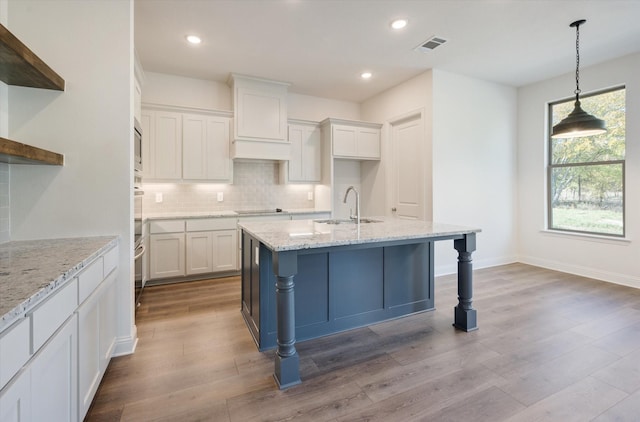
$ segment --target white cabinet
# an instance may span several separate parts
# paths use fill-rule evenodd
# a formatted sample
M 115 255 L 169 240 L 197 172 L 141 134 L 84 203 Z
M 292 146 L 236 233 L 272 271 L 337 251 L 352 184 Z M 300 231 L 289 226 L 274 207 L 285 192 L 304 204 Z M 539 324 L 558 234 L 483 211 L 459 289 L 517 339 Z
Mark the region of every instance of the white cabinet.
M 322 123 L 323 136 L 331 146 L 332 152 L 332 156 L 338 158 L 346 158 L 366 160 L 379 160 L 381 155 L 380 138 L 382 124 L 350 121 L 335 119 L 325 119 Z
M 175 233 L 171 234 L 150 234 L 150 278 L 152 279 L 185 276 L 185 237 L 184 233 Z
M 33 421 L 78 421 L 78 383 L 77 376 L 78 372 L 77 359 L 77 318 L 75 313 L 43 347 L 33 359 L 28 369 L 31 375 L 31 416 Z
M 237 243 L 237 218 L 216 217 L 218 218 L 198 218 L 183 220 L 159 220 L 150 222 L 150 279 L 178 277 L 229 271 L 234 271 L 238 270 Z
M 187 267 L 186 272 L 189 275 L 207 273 L 213 272 L 213 232 L 190 232 L 186 234 L 186 263 Z
M 83 419 L 89 408 L 113 353 L 116 337 L 116 272 L 112 272 L 88 298 L 77 309 L 78 321 L 78 405 L 79 419 Z M 82 283 L 82 274 L 79 279 Z
M 230 271 L 234 271 L 238 269 L 238 263 L 236 251 L 238 242 L 237 237 L 237 231 L 235 227 L 232 229 L 222 230 L 213 232 L 213 272 Z
M 53 292 L 43 301 L 27 311 L 24 317 L 0 334 L 0 422 L 17 421 L 75 421 L 83 419 L 112 356 L 117 336 L 117 267 L 119 255 L 117 246 L 93 261 L 77 275 Z
M 208 180 L 231 181 L 232 166 L 230 155 L 230 117 L 193 114 L 183 114 L 183 169 L 182 178 L 193 180 Z
M 287 139 L 287 90 L 289 84 L 236 74 L 232 74 L 230 80 L 233 94 L 234 124 L 234 139 L 231 152 L 232 158 L 283 160 L 289 160 L 290 146 Z
M 28 368 L 21 373 L 9 384 L 5 388 L 0 391 L 0 422 L 23 422 L 32 421 L 31 412 L 31 374 Z
M 285 172 L 283 180 L 290 182 L 300 182 L 307 183 L 320 182 L 321 178 L 321 134 L 319 125 L 313 122 L 295 121 L 291 121 L 288 128 L 288 138 L 291 145 L 291 157 L 285 166 L 281 166 L 281 170 Z
M 142 109 L 143 151 L 143 179 L 176 180 L 181 178 L 182 174 L 182 114 L 174 112 Z
M 172 180 L 216 181 L 230 183 L 232 179 L 232 162 L 230 156 L 230 137 L 231 113 L 194 109 L 199 112 L 189 112 L 185 109 L 177 107 L 144 105 L 141 122 L 143 134 L 143 179 L 164 181 Z
M 195 219 L 187 220 L 186 226 L 187 246 L 186 256 L 187 264 L 187 274 L 198 274 L 237 270 L 237 257 L 236 253 L 237 243 L 237 234 L 236 229 L 237 223 L 235 218 L 209 218 L 207 219 Z

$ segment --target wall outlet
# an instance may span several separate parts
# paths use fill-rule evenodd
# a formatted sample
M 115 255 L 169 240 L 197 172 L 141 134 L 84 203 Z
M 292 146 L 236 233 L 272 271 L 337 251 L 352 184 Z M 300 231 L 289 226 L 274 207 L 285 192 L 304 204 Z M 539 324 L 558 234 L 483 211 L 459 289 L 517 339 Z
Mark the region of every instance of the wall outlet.
M 156 193 L 155 196 L 155 202 L 158 203 L 162 203 L 163 201 L 163 193 Z
M 217 201 L 219 202 L 223 202 L 224 199 L 223 192 L 217 192 Z
M 311 191 L 309 191 L 307 195 L 307 199 L 310 201 L 314 200 L 313 199 L 313 192 Z

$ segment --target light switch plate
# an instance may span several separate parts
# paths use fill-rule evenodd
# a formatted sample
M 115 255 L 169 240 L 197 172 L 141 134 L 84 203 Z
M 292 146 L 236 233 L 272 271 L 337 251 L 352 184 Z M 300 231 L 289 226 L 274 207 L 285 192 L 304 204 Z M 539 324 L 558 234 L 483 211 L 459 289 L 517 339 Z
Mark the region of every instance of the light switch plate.
M 309 191 L 307 197 L 308 200 L 311 201 L 313 200 L 313 192 L 311 191 Z
M 163 201 L 163 194 L 161 193 L 156 193 L 155 198 L 155 202 L 158 203 L 162 203 Z
M 217 201 L 219 202 L 223 202 L 224 199 L 223 192 L 217 192 Z

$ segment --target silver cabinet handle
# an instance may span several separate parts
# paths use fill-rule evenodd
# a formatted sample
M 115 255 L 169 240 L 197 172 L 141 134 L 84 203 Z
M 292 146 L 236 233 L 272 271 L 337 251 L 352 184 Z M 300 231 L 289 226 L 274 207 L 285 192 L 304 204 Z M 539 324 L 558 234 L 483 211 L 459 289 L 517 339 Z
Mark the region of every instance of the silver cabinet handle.
M 392 213 L 393 212 L 396 212 L 398 210 L 396 209 L 398 208 L 395 207 L 391 208 Z

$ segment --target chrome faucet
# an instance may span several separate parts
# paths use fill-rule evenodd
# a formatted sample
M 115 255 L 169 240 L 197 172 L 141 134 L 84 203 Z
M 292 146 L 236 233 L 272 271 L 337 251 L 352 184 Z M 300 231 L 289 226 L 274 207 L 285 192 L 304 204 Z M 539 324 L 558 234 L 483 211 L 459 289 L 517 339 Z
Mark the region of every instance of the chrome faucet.
M 355 218 L 358 225 L 360 224 L 360 207 L 359 192 L 353 187 L 355 186 L 350 186 L 346 191 L 343 203 L 347 202 L 348 195 L 350 191 L 354 191 L 356 198 L 356 216 Z M 351 219 L 355 219 L 354 218 L 351 214 L 350 217 Z

